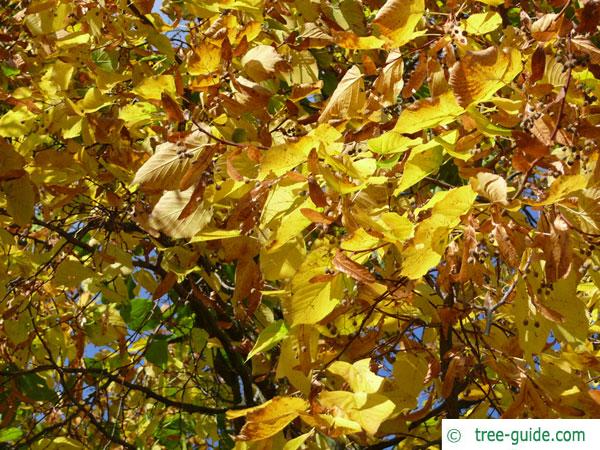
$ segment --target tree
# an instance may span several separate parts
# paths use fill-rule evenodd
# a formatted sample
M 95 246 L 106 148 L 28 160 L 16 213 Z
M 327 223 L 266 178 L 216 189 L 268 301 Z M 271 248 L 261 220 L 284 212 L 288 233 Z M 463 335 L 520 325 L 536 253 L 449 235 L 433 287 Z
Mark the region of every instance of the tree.
M 8 448 L 59 449 L 95 448 L 380 449 L 439 448 L 441 418 L 600 417 L 599 299 L 600 169 L 598 162 L 600 71 L 599 1 L 427 0 L 169 0 L 39 1 L 6 0 L 0 10 L 0 354 L 0 441 Z

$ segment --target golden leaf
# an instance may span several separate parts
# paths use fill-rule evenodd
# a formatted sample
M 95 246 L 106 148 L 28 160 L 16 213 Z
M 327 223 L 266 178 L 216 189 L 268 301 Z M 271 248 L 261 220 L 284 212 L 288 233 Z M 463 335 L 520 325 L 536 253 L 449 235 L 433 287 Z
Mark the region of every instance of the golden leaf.
M 500 49 L 493 46 L 483 50 L 469 52 L 451 68 L 449 81 L 459 104 L 465 108 L 471 104 L 490 100 L 497 91 L 509 83 L 522 70 L 521 55 L 516 48 L 506 48 Z

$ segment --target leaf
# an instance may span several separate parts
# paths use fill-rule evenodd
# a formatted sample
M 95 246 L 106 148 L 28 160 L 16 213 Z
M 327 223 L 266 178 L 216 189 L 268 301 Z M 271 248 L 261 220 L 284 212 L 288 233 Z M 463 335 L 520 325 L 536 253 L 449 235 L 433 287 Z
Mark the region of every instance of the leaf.
M 78 441 L 70 438 L 61 436 L 50 439 L 46 438 L 41 439 L 32 446 L 32 450 L 80 450 L 86 447 Z
M 460 221 L 460 217 L 467 214 L 476 198 L 476 194 L 469 185 L 447 191 L 431 200 L 434 204 L 431 208 L 431 216 L 419 223 L 416 228 L 412 244 L 404 251 L 401 274 L 411 279 L 418 279 L 439 263 L 448 243 L 448 235 Z
M 254 81 L 259 82 L 271 78 L 273 75 L 286 70 L 287 65 L 284 60 L 279 54 L 276 49 L 269 45 L 257 45 L 248 51 L 241 60 L 242 65 L 250 78 Z
M 300 398 L 294 397 L 287 397 L 277 396 L 257 407 L 251 408 L 245 410 L 231 411 L 227 412 L 228 417 L 232 418 L 246 416 L 246 422 L 240 432 L 239 438 L 242 440 L 259 440 L 268 438 L 274 435 L 283 429 L 301 413 L 308 408 L 308 402 Z
M 0 430 L 0 443 L 8 442 L 17 440 L 23 435 L 23 431 L 19 428 L 14 427 L 10 427 L 2 430 Z
M 305 217 L 313 223 L 330 224 L 332 223 L 332 220 L 315 210 L 307 208 L 300 208 L 300 211 L 304 217 Z
M 35 115 L 26 108 L 24 107 L 18 107 L 9 111 L 0 118 L 0 136 L 18 138 L 22 137 L 28 134 L 32 128 Z
M 486 172 L 479 172 L 476 177 L 471 180 L 471 188 L 494 203 L 498 203 L 504 205 L 508 205 L 507 194 L 507 184 L 505 179 L 498 175 Z
M 286 442 L 286 443 L 283 448 L 283 450 L 298 450 L 314 433 L 314 429 L 311 429 L 310 431 L 292 439 Z
M 94 277 L 95 273 L 90 269 L 81 264 L 77 259 L 67 259 L 60 264 L 57 269 L 54 276 L 54 283 L 58 286 L 63 286 L 72 288 L 77 287 L 86 279 Z
M 375 277 L 368 269 L 352 260 L 341 251 L 338 251 L 332 261 L 334 267 L 341 272 L 362 283 L 372 283 L 376 281 Z
M 355 393 L 361 392 L 370 394 L 380 391 L 386 378 L 376 375 L 371 371 L 370 362 L 370 358 L 358 360 L 353 364 L 341 361 L 336 361 L 329 366 L 328 371 L 343 378 Z
M 260 256 L 260 268 L 265 280 L 278 280 L 290 278 L 294 275 L 301 265 L 306 255 L 306 251 L 304 243 L 301 239 L 297 238 L 286 243 L 273 251 L 268 251 L 265 249 L 261 249 Z
M 265 352 L 269 350 L 282 340 L 286 338 L 288 330 L 283 320 L 279 320 L 268 325 L 259 335 L 252 349 L 248 354 L 246 360 L 250 360 L 251 358 L 259 353 Z
M 347 119 L 358 116 L 364 107 L 366 99 L 363 77 L 357 65 L 350 68 L 339 83 L 331 96 L 327 105 L 317 120 L 321 123 L 337 119 Z
M 401 133 L 391 130 L 377 137 L 367 141 L 368 147 L 374 152 L 385 155 L 404 152 L 417 145 L 422 144 L 422 138 L 413 139 L 403 136 Z
M 47 386 L 46 380 L 39 375 L 34 373 L 21 376 L 17 378 L 17 384 L 23 395 L 32 400 L 37 401 L 55 401 L 57 398 L 57 394 Z
M 180 142 L 175 143 L 167 142 L 161 144 L 157 146 L 155 152 L 137 171 L 132 183 L 144 185 L 145 188 L 155 190 L 177 190 L 184 175 L 193 167 L 196 160 L 202 158 L 201 153 L 208 150 L 205 149 L 208 142 L 208 138 L 199 132 L 197 132 Z
M 35 198 L 34 188 L 27 175 L 19 178 L 2 182 L 1 186 L 6 196 L 7 206 L 7 211 L 17 225 L 24 226 L 30 222 L 34 214 Z
M 563 175 L 556 179 L 549 188 L 545 199 L 537 202 L 531 201 L 523 201 L 526 203 L 536 206 L 547 205 L 556 203 L 573 194 L 585 188 L 587 184 L 586 178 L 581 175 L 577 174 L 575 175 Z
M 400 352 L 397 356 L 393 366 L 394 387 L 390 392 L 390 399 L 395 403 L 397 407 L 403 409 L 408 408 L 412 409 L 416 407 L 418 402 L 417 399 L 424 388 L 423 382 L 424 382 L 429 369 L 427 361 L 421 355 L 407 352 Z
M 428 148 L 420 152 L 416 148 L 412 150 L 410 155 L 405 164 L 402 176 L 396 189 L 393 195 L 398 195 L 414 185 L 428 175 L 438 170 L 442 163 L 443 159 L 443 154 L 442 147 L 438 145 L 427 145 Z
M 373 22 L 376 25 L 381 29 L 382 34 L 392 41 L 392 47 L 399 47 L 407 43 L 415 37 L 414 31 L 416 26 L 422 18 L 424 11 L 424 0 L 387 0 L 383 6 L 377 13 Z
M 136 330 L 143 331 L 150 330 L 158 324 L 158 318 L 153 317 L 154 303 L 151 299 L 137 297 L 137 298 L 132 299 L 129 305 L 124 305 L 120 312 L 121 315 L 131 330 Z
M 319 322 L 331 312 L 339 302 L 342 292 L 339 276 L 327 282 L 311 283 L 309 280 L 318 275 L 322 275 L 331 262 L 332 256 L 328 247 L 324 246 L 310 252 L 292 279 L 291 286 L 291 298 L 285 302 L 285 317 L 292 327 L 302 324 L 313 324 Z
M 179 220 L 178 218 L 190 200 L 195 188 L 191 188 L 185 191 L 169 191 L 163 194 L 150 215 L 148 219 L 148 225 L 153 228 L 160 231 L 173 238 L 190 238 L 202 230 L 210 221 L 212 217 L 212 210 L 203 203 L 200 203 L 198 207 L 188 216 L 184 220 Z
M 600 188 L 587 188 L 577 194 L 577 208 L 571 208 L 566 203 L 559 206 L 570 223 L 576 224 L 577 228 L 586 233 L 595 234 L 600 234 Z
M 533 82 L 539 81 L 543 78 L 546 65 L 546 58 L 545 54 L 544 47 L 539 44 L 532 57 L 531 64 L 531 74 L 530 81 Z
M 179 105 L 170 95 L 165 92 L 161 93 L 161 103 L 167 114 L 169 120 L 175 122 L 183 122 L 185 119 L 183 111 Z
M 146 100 L 161 100 L 162 94 L 165 93 L 174 97 L 177 95 L 176 91 L 175 80 L 172 75 L 160 75 L 146 78 L 135 86 L 132 90 L 132 93 Z
M 170 270 L 163 278 L 158 285 L 154 291 L 152 295 L 152 300 L 156 300 L 164 296 L 177 282 L 177 274 L 171 271 Z
M 571 42 L 577 52 L 582 53 L 590 57 L 590 62 L 597 65 L 600 64 L 600 50 L 593 42 L 588 39 L 574 38 Z
M 466 32 L 470 35 L 483 35 L 493 31 L 502 25 L 502 18 L 497 12 L 490 11 L 483 13 L 479 13 L 473 14 L 463 21 L 463 25 Z
M 454 120 L 464 112 L 463 108 L 458 104 L 454 96 L 451 92 L 447 92 L 439 96 L 419 101 L 402 111 L 394 128 L 394 132 L 410 134 L 440 125 L 444 125 Z
M 321 147 L 319 145 L 328 145 L 336 141 L 341 137 L 340 133 L 328 124 L 320 124 L 317 128 L 313 129 L 308 135 L 301 137 L 297 142 L 290 142 L 279 145 L 275 145 L 263 153 L 258 176 L 261 180 L 271 173 L 277 176 L 281 176 L 289 170 L 305 162 L 312 149 Z
M 511 82 L 516 75 L 521 71 L 522 67 L 520 52 L 513 48 L 500 48 L 491 46 L 483 50 L 469 52 L 451 67 L 449 82 L 460 105 L 465 108 L 471 104 L 488 101 L 500 89 Z
M 166 339 L 162 338 L 152 338 L 150 342 L 144 355 L 146 359 L 150 362 L 163 369 L 166 369 L 169 357 L 168 346 Z

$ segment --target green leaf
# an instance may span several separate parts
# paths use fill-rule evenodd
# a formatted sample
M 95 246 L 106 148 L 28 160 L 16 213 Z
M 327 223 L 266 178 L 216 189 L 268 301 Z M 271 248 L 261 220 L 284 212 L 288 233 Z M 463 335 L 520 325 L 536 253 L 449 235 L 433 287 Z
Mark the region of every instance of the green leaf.
M 14 427 L 10 427 L 3 430 L 0 430 L 0 442 L 6 442 L 13 441 L 20 438 L 23 434 L 22 430 L 18 428 Z
M 161 338 L 154 337 L 149 344 L 145 354 L 146 359 L 150 362 L 164 369 L 165 369 L 168 361 L 168 344 L 166 340 Z
M 260 334 L 254 346 L 247 356 L 247 360 L 251 359 L 252 357 L 261 352 L 265 352 L 269 350 L 286 337 L 288 333 L 288 329 L 283 320 L 279 320 L 274 322 L 265 328 Z
M 113 52 L 108 52 L 103 49 L 97 49 L 92 52 L 92 59 L 97 66 L 103 70 L 107 72 L 114 72 L 117 67 L 117 55 Z
M 28 374 L 18 378 L 17 383 L 21 392 L 27 397 L 36 401 L 54 401 L 57 399 L 57 395 L 53 390 L 49 388 L 45 380 L 37 374 Z
M 159 322 L 158 318 L 153 315 L 154 302 L 150 299 L 144 298 L 135 298 L 127 305 L 121 305 L 119 312 L 130 329 L 134 330 L 143 331 L 153 329 Z

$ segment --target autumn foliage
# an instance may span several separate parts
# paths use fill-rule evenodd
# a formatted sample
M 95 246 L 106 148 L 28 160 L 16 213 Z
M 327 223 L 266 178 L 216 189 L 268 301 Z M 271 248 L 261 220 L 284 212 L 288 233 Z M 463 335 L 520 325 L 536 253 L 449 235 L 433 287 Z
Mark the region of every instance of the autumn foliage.
M 600 418 L 600 251 L 600 173 L 598 141 L 600 137 L 600 2 L 593 0 L 164 0 L 5 0 L 0 3 L 0 447 L 30 449 L 160 449 L 210 448 L 250 450 L 440 448 L 441 418 Z

